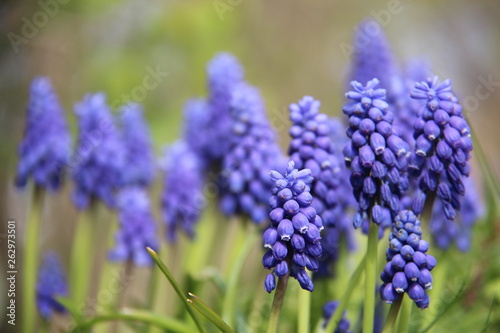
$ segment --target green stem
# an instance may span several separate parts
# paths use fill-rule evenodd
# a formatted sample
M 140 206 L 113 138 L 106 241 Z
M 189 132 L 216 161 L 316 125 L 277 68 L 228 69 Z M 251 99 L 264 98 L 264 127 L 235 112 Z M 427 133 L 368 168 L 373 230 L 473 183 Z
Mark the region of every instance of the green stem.
M 268 325 L 267 333 L 276 333 L 278 327 L 280 314 L 284 299 L 288 282 L 289 276 L 288 274 L 283 277 L 278 279 L 278 284 L 274 296 L 270 315 Z
M 151 310 L 155 307 L 154 306 L 156 299 L 158 289 L 159 275 L 161 274 L 159 270 L 153 269 L 152 268 L 149 281 L 148 288 L 148 292 L 145 307 L 146 310 Z M 151 327 L 149 324 L 145 327 L 143 332 L 147 333 L 151 331 L 150 329 Z
M 395 324 L 401 307 L 402 301 L 404 295 L 399 295 L 399 296 L 393 304 L 392 304 L 390 309 L 384 326 L 383 333 L 390 333 L 394 331 Z
M 224 219 L 220 214 L 216 203 L 210 203 L 206 213 L 204 213 L 198 226 L 197 236 L 194 242 L 191 243 L 188 249 L 188 252 L 185 258 L 183 270 L 193 277 L 197 277 L 202 268 L 206 267 L 209 260 L 211 251 L 216 241 L 218 233 L 217 232 L 217 227 L 212 218 L 214 215 L 218 219 Z
M 345 310 L 353 292 L 356 288 L 360 280 L 365 268 L 366 256 L 362 258 L 348 283 L 347 287 L 344 292 L 341 298 L 338 306 L 333 316 L 329 321 L 327 326 L 324 332 L 334 332 L 337 327 L 340 320 L 344 311 Z
M 94 256 L 93 246 L 94 228 L 96 221 L 94 221 L 97 206 L 91 205 L 88 209 L 80 213 L 80 216 L 77 224 L 71 257 L 71 278 L 70 282 L 73 301 L 78 311 L 85 308 L 86 297 L 88 297 L 89 287 L 89 277 L 92 276 L 92 260 Z
M 258 237 L 255 231 L 255 223 L 249 222 L 249 226 L 246 234 L 246 238 L 241 247 L 240 251 L 236 251 L 238 254 L 231 270 L 226 288 L 226 293 L 224 298 L 222 316 L 223 320 L 230 326 L 233 326 L 233 321 L 235 316 L 234 313 L 237 307 L 236 303 L 238 292 L 238 282 L 247 256 Z
M 35 185 L 33 192 L 32 204 L 27 221 L 26 228 L 25 251 L 24 260 L 25 264 L 24 271 L 24 299 L 23 332 L 30 333 L 34 332 L 34 326 L 36 322 L 35 318 L 35 304 L 36 296 L 35 287 L 36 283 L 38 254 L 39 252 L 38 239 L 41 221 L 44 194 L 42 189 Z
M 299 295 L 298 300 L 298 333 L 306 333 L 310 332 L 310 321 L 311 299 L 311 292 L 310 292 L 299 287 L 298 291 Z
M 397 332 L 399 333 L 403 333 L 408 332 L 411 314 L 413 306 L 413 301 L 408 297 L 404 297 L 402 306 L 401 310 L 400 315 Z
M 377 250 L 379 229 L 378 225 L 370 221 L 365 267 L 365 297 L 364 304 L 363 327 L 363 332 L 373 332 L 374 322 L 375 302 L 375 298 L 377 262 Z
M 133 275 L 133 271 L 134 267 L 132 260 L 127 260 L 123 268 L 123 272 L 120 278 L 121 280 L 119 284 L 123 286 L 123 290 L 119 293 L 117 293 L 115 306 L 118 311 L 121 309 L 126 307 L 128 296 L 130 289 L 129 285 L 131 280 L 131 276 Z M 111 331 L 116 333 L 119 332 L 118 328 L 119 326 L 117 322 L 115 322 Z

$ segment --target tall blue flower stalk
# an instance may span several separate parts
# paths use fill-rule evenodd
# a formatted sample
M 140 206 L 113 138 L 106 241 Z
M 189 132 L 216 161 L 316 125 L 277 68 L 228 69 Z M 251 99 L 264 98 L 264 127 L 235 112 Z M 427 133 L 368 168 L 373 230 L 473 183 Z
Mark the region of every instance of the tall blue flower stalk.
M 463 115 L 461 106 L 452 91 L 452 85 L 450 80 L 446 80 L 441 83 L 435 77 L 415 84 L 415 88 L 411 93 L 412 98 L 422 101 L 422 105 L 414 126 L 415 130 L 414 135 L 416 140 L 414 152 L 410 160 L 410 168 L 414 177 L 419 177 L 420 192 L 413 204 L 413 210 L 418 215 L 422 212 L 426 198 L 429 193 L 435 193 L 441 201 L 446 219 L 455 220 L 456 213 L 461 207 L 461 198 L 465 193 L 464 179 L 468 177 L 470 172 L 469 160 L 473 148 L 469 126 Z
M 386 253 L 387 263 L 381 275 L 383 284 L 380 288 L 381 297 L 387 303 L 391 303 L 397 300 L 399 294 L 406 293 L 415 303 L 419 308 L 423 309 L 428 307 L 430 302 L 429 297 L 425 290 L 432 289 L 432 276 L 430 272 L 436 265 L 436 259 L 432 256 L 426 253 L 430 244 L 422 238 L 422 230 L 420 222 L 412 211 L 404 210 L 399 213 L 395 218 L 392 232 L 389 237 L 389 247 Z
M 407 156 L 409 152 L 409 145 L 395 132 L 393 124 L 394 116 L 385 100 L 386 94 L 385 89 L 377 89 L 378 79 L 373 79 L 364 86 L 358 82 L 352 82 L 351 86 L 354 90 L 347 93 L 346 96 L 353 101 L 344 106 L 343 111 L 349 118 L 349 127 L 346 133 L 350 139 L 343 151 L 346 164 L 351 170 L 350 182 L 353 187 L 354 195 L 359 204 L 359 209 L 354 218 L 354 226 L 359 227 L 367 213 L 371 214 L 372 221 L 380 225 L 384 220 L 383 206 L 389 208 L 394 215 L 400 211 L 400 197 L 408 189 L 408 180 L 406 176 L 407 164 Z
M 152 260 L 145 248 L 149 247 L 156 251 L 158 250 L 159 246 L 155 221 L 151 211 L 150 201 L 146 191 L 143 187 L 135 186 L 131 186 L 121 189 L 117 196 L 117 206 L 119 222 L 119 228 L 115 236 L 116 245 L 109 253 L 108 257 L 111 261 L 122 262 L 130 262 L 138 266 L 146 266 L 152 264 Z
M 206 204 L 206 199 L 204 195 L 204 166 L 202 158 L 192 150 L 190 146 L 183 141 L 179 141 L 169 147 L 166 151 L 162 166 L 165 173 L 164 180 L 164 186 L 161 198 L 161 206 L 163 219 L 166 224 L 167 239 L 171 242 L 176 241 L 178 230 L 182 230 L 192 239 L 195 234 L 195 227 L 198 221 L 202 211 Z
M 36 77 L 31 84 L 24 135 L 19 147 L 19 160 L 17 170 L 16 185 L 21 188 L 25 187 L 30 177 L 32 177 L 36 186 L 51 190 L 58 189 L 63 178 L 64 168 L 68 165 L 71 149 L 71 138 L 64 115 L 64 111 L 48 77 Z
M 130 103 L 120 108 L 120 118 L 122 126 L 122 134 L 125 153 L 126 166 L 123 170 L 122 183 L 125 186 L 134 185 L 148 187 L 154 179 L 155 168 L 154 155 L 151 136 L 149 128 L 144 118 L 142 106 L 136 103 Z
M 57 297 L 66 297 L 68 294 L 68 286 L 65 274 L 59 259 L 56 253 L 50 252 L 45 254 L 38 272 L 38 279 L 36 287 L 36 301 L 39 313 L 44 320 L 49 320 L 55 311 L 61 313 L 66 311 L 63 305 L 56 300 Z
M 119 131 L 115 125 L 114 119 L 106 102 L 106 97 L 104 93 L 87 94 L 82 101 L 76 104 L 74 111 L 78 118 L 78 125 L 79 129 L 77 150 L 74 157 L 75 161 L 73 176 L 75 187 L 72 200 L 78 209 L 86 209 L 93 200 L 101 200 L 107 205 L 113 208 L 115 191 L 122 185 L 123 174 L 126 164 L 126 155 Z
M 276 171 L 272 171 L 270 175 L 273 182 L 272 195 L 269 201 L 272 210 L 269 215 L 272 224 L 263 234 L 264 247 L 269 249 L 264 255 L 262 261 L 264 267 L 273 270 L 265 279 L 265 288 L 269 293 L 276 288 L 276 277 L 280 279 L 291 276 L 297 279 L 302 289 L 310 291 L 314 290 L 314 284 L 305 270 L 316 271 L 319 267 L 318 259 L 321 255 L 322 251 L 320 232 L 323 228 L 322 220 L 317 214 L 312 204 L 313 198 L 310 192 L 310 186 L 313 180 L 310 169 L 296 170 L 294 162 L 290 161 L 287 166 L 284 176 Z
M 266 116 L 265 107 L 259 92 L 257 89 L 245 83 L 242 83 L 233 88 L 232 98 L 230 108 L 232 117 L 231 122 L 232 137 L 230 139 L 230 145 L 228 153 L 224 157 L 222 166 L 221 199 L 220 205 L 223 213 L 227 215 L 244 214 L 248 216 L 256 223 L 260 223 L 266 220 L 269 212 L 268 198 L 272 185 L 268 173 L 280 163 L 281 153 L 276 141 L 276 135 L 270 126 Z

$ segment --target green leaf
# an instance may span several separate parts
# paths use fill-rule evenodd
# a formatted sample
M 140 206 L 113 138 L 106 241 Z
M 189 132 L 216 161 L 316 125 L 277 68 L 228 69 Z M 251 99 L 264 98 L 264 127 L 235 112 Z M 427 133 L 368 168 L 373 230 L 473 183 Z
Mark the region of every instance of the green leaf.
M 196 316 L 192 309 L 189 305 L 187 299 L 187 295 L 182 291 L 180 287 L 171 274 L 164 263 L 160 259 L 155 251 L 148 247 L 146 249 L 157 265 L 168 280 L 183 303 L 198 329 L 199 332 L 204 333 L 204 329 L 203 328 L 196 317 Z
M 216 312 L 207 305 L 199 298 L 195 295 L 189 292 L 190 299 L 186 300 L 190 304 L 199 312 L 204 316 L 224 333 L 235 333 L 222 319 Z
M 76 322 L 78 324 L 83 323 L 84 319 L 83 318 L 80 314 L 75 305 L 70 299 L 62 297 L 56 297 L 56 299 L 70 314 Z
M 87 321 L 79 324 L 77 326 L 72 332 L 81 332 L 82 329 L 87 329 L 99 323 L 111 321 L 120 320 L 143 323 L 155 326 L 170 332 L 181 333 L 193 333 L 193 327 L 175 319 L 157 315 L 148 311 L 140 310 L 126 309 L 121 312 L 98 315 Z

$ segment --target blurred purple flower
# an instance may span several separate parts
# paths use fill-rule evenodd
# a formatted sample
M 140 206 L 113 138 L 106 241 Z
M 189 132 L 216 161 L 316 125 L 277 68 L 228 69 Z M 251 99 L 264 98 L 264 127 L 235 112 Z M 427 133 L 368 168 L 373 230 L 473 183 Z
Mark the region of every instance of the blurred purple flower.
M 178 141 L 167 149 L 162 164 L 165 173 L 163 190 L 161 200 L 162 215 L 167 227 L 167 240 L 171 242 L 175 242 L 177 238 L 177 230 L 182 229 L 190 238 L 194 237 L 194 232 L 195 226 L 199 219 L 202 210 L 206 204 L 206 199 L 203 194 L 204 178 L 204 167 L 203 162 L 199 155 L 194 152 L 189 145 L 182 141 Z
M 39 313 L 44 320 L 49 320 L 53 313 L 54 312 L 64 312 L 66 311 L 63 305 L 56 300 L 56 297 L 63 297 L 68 296 L 68 287 L 65 274 L 57 254 L 53 252 L 46 253 L 40 266 L 38 273 L 38 279 L 36 287 L 36 300 Z
M 206 152 L 211 159 L 220 160 L 227 152 L 229 148 L 230 138 L 232 136 L 231 129 L 231 124 L 230 105 L 232 97 L 232 88 L 244 80 L 244 72 L 242 67 L 236 58 L 232 55 L 228 53 L 220 53 L 213 58 L 207 66 L 208 83 L 209 97 L 208 95 L 209 117 L 210 124 L 206 133 L 206 139 L 201 142 L 207 143 L 203 150 Z
M 78 118 L 79 133 L 77 150 L 74 156 L 75 160 L 73 179 L 75 183 L 75 189 L 73 195 L 73 201 L 78 209 L 84 209 L 88 207 L 92 199 L 100 199 L 110 207 L 114 207 L 114 193 L 122 183 L 123 171 L 127 164 L 125 149 L 119 132 L 114 123 L 114 119 L 106 102 L 106 97 L 104 93 L 86 94 L 82 101 L 75 105 L 74 111 Z
M 146 266 L 152 264 L 152 260 L 145 247 L 149 247 L 157 251 L 159 247 L 157 236 L 156 224 L 153 217 L 147 192 L 144 188 L 134 186 L 121 189 L 117 196 L 117 204 L 119 223 L 119 228 L 115 236 L 116 245 L 109 253 L 108 257 L 111 261 L 122 262 L 129 261 L 138 266 Z
M 322 328 L 326 328 L 330 319 L 335 313 L 338 307 L 339 303 L 338 301 L 328 301 L 323 307 L 323 317 L 325 321 Z M 339 322 L 337 327 L 334 331 L 333 333 L 350 333 L 350 324 L 349 320 L 345 317 L 345 310 Z
M 224 214 L 231 215 L 243 213 L 249 216 L 255 223 L 260 223 L 267 219 L 269 211 L 268 200 L 272 185 L 268 173 L 277 166 L 281 159 L 281 153 L 276 141 L 276 135 L 269 125 L 266 115 L 263 101 L 257 89 L 245 83 L 240 83 L 233 88 L 232 97 L 230 107 L 232 117 L 231 122 L 232 137 L 230 139 L 230 145 L 228 153 L 224 156 L 222 167 L 221 197 L 220 206 Z
M 19 146 L 19 160 L 17 169 L 16 184 L 19 188 L 24 188 L 31 175 L 37 186 L 52 190 L 58 189 L 62 181 L 63 169 L 67 166 L 71 150 L 71 139 L 64 115 L 64 111 L 61 106 L 58 98 L 52 87 L 49 79 L 45 77 L 37 77 L 31 82 L 30 97 L 27 109 L 24 137 Z
M 142 106 L 136 103 L 129 103 L 120 109 L 122 127 L 126 158 L 126 166 L 123 170 L 123 176 L 122 183 L 126 186 L 140 185 L 141 186 L 149 186 L 154 178 L 155 168 L 154 154 L 153 149 L 151 136 L 149 128 L 144 118 Z

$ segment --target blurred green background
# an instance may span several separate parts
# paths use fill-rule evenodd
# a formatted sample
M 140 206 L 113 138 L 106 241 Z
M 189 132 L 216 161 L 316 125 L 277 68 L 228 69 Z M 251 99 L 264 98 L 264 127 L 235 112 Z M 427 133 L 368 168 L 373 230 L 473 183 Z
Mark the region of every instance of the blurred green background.
M 500 112 L 500 1 L 435 0 L 431 1 L 346 1 L 180 0 L 176 1 L 144 0 L 31 1 L 14 0 L 0 2 L 0 199 L 0 220 L 14 218 L 21 222 L 18 233 L 22 235 L 29 196 L 14 189 L 13 182 L 17 159 L 16 151 L 23 132 L 29 83 L 37 75 L 49 76 L 59 95 L 74 133 L 76 128 L 73 106 L 87 92 L 105 91 L 112 106 L 116 106 L 130 99 L 143 103 L 158 155 L 162 146 L 175 140 L 181 131 L 182 105 L 191 96 L 204 96 L 206 92 L 205 64 L 218 51 L 229 51 L 236 55 L 246 69 L 247 79 L 262 90 L 273 123 L 281 133 L 283 148 L 287 143 L 287 105 L 308 94 L 322 101 L 323 112 L 333 115 L 340 115 L 349 60 L 340 46 L 350 43 L 356 24 L 366 17 L 374 17 L 382 24 L 401 63 L 412 57 L 426 57 L 439 77 L 453 79 L 455 92 L 463 99 L 476 100 L 479 104 L 469 109 L 468 117 L 496 173 L 500 175 Z M 42 247 L 55 249 L 63 254 L 70 244 L 75 212 L 69 200 L 70 184 L 61 193 L 50 199 L 45 213 L 48 217 L 41 238 Z M 144 80 L 152 69 L 165 73 L 154 89 L 144 89 Z M 493 85 L 484 86 L 489 79 Z

